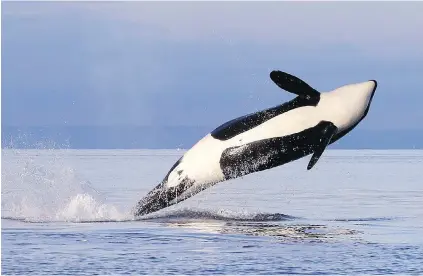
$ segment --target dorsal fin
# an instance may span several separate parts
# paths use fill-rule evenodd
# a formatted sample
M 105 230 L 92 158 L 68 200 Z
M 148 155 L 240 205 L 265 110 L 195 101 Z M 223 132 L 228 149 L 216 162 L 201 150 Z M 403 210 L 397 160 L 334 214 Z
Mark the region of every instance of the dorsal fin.
M 317 97 L 321 94 L 305 82 L 297 77 L 281 71 L 275 70 L 270 73 L 270 77 L 275 84 L 282 89 L 294 94 L 299 95 L 297 96 L 308 98 Z
M 339 129 L 331 122 L 325 121 L 321 121 L 318 125 L 322 126 L 321 133 L 321 137 L 315 137 L 319 139 L 316 142 L 316 147 L 307 167 L 307 170 L 310 170 L 317 162 L 325 150 L 326 148 L 330 143 L 332 138 L 337 131 Z

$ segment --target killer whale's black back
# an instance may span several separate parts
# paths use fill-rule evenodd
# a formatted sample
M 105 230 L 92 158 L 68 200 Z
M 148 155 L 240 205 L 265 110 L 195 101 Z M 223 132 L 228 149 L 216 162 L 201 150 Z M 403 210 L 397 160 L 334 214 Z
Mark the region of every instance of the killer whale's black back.
M 315 97 L 311 98 L 306 98 L 298 96 L 292 100 L 280 105 L 257 112 L 253 113 L 234 119 L 223 124 L 211 132 L 211 136 L 216 139 L 221 140 L 227 140 L 232 138 L 255 127 L 277 116 L 287 112 L 294 109 L 306 106 L 315 106 L 319 103 L 320 99 L 320 94 Z
M 220 159 L 220 166 L 226 179 L 236 178 L 254 172 L 261 171 L 276 167 L 285 164 L 303 157 L 316 151 L 321 145 L 322 140 L 324 139 L 325 131 L 328 125 L 333 129 L 336 129 L 333 123 L 328 121 L 322 121 L 314 126 L 299 132 L 284 136 L 258 140 L 244 145 L 231 147 L 224 150 Z

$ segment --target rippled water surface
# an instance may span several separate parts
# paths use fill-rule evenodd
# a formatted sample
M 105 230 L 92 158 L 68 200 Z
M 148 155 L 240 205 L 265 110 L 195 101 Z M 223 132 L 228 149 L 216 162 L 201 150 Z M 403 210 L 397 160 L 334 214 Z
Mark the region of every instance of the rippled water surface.
M 219 184 L 181 203 L 136 221 L 131 215 L 131 210 L 139 199 L 160 182 L 173 164 L 184 152 L 175 150 L 2 150 L 2 274 L 64 274 L 79 275 L 136 273 L 141 274 L 269 274 L 295 273 L 318 274 L 358 274 L 423 273 L 423 151 L 327 151 L 311 171 L 306 170 L 308 157 L 281 167 Z

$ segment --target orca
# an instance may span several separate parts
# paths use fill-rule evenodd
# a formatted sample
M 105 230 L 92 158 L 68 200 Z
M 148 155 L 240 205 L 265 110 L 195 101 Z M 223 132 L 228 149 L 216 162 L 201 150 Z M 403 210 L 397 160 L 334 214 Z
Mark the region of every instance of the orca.
M 312 154 L 306 170 L 313 168 L 327 147 L 347 134 L 359 124 L 367 115 L 378 84 L 375 80 L 345 85 L 328 92 L 322 93 L 297 77 L 275 69 L 270 74 L 270 79 L 280 88 L 295 95 L 295 98 L 285 103 L 231 120 L 216 128 L 200 140 L 179 159 L 171 168 L 160 184 L 153 189 L 137 203 L 134 212 L 134 216 L 142 216 L 162 209 L 182 201 L 218 183 L 243 176 L 248 174 L 267 170 L 293 161 Z

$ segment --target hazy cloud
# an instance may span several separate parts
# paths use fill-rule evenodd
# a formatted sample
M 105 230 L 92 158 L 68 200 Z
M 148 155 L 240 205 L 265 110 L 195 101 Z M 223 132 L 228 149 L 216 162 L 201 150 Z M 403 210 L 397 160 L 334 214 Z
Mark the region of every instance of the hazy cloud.
M 299 46 L 305 49 L 322 46 L 333 45 L 349 45 L 370 55 L 423 56 L 423 32 L 419 31 L 423 23 L 423 2 L 365 2 L 361 1 L 347 2 L 340 1 L 318 2 L 300 2 L 284 1 L 262 2 L 254 1 L 238 2 L 204 2 L 200 1 L 178 2 L 158 2 L 131 2 L 127 3 L 111 2 L 80 4 L 82 8 L 90 9 L 94 12 L 123 20 L 134 22 L 154 27 L 161 31 L 156 34 L 178 40 L 207 40 L 249 41 L 259 44 L 280 43 Z
M 179 40 L 245 40 L 259 44 L 280 43 L 300 46 L 305 48 L 330 45 L 349 45 L 372 55 L 416 55 L 423 56 L 423 33 L 420 29 L 423 24 L 423 3 L 419 1 L 411 2 L 371 2 L 355 1 L 351 2 L 337 1 L 322 2 L 284 1 L 262 2 L 191 1 L 185 2 L 162 1 L 98 2 L 76 2 L 15 3 L 5 2 L 5 14 L 12 14 L 22 16 L 36 16 L 40 14 L 54 14 L 81 11 L 90 11 L 93 17 L 106 17 L 141 24 L 140 35 L 147 35 L 145 26 L 154 31 L 150 34 Z
M 234 117 L 289 100 L 293 96 L 279 89 L 268 79 L 268 72 L 276 68 L 296 74 L 320 90 L 325 91 L 350 82 L 378 79 L 379 87 L 370 115 L 361 128 L 399 129 L 423 127 L 415 121 L 421 121 L 423 114 L 421 110 L 423 79 L 423 34 L 422 2 L 187 2 L 58 2 L 3 2 L 2 13 L 2 107 L 3 123 L 14 125 L 201 125 L 214 126 Z

